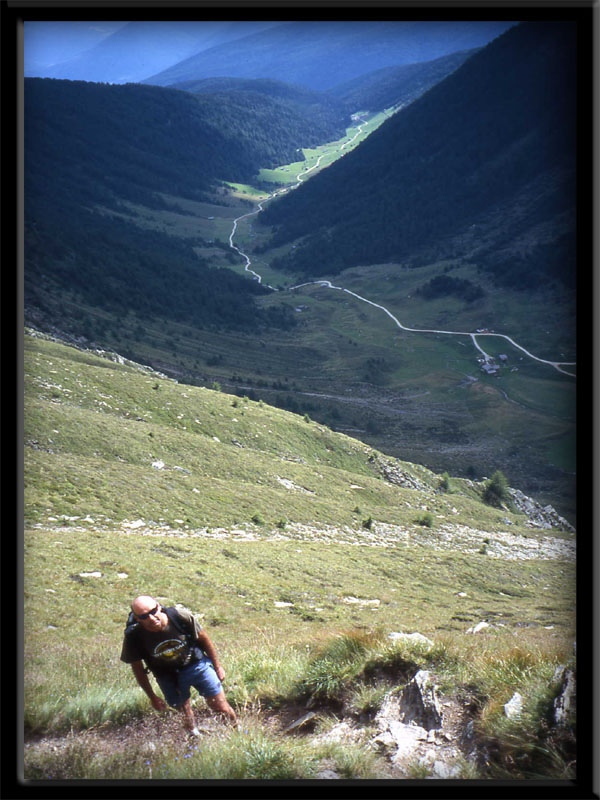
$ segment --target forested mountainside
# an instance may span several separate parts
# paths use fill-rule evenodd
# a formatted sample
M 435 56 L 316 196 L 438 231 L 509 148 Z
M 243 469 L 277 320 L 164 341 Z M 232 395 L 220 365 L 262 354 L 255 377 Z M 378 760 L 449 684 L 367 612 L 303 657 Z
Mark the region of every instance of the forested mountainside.
M 277 140 L 284 136 L 286 131 L 298 140 L 301 135 L 304 146 L 314 146 L 343 135 L 353 110 L 352 105 L 330 95 L 279 81 L 264 79 L 247 79 L 217 77 L 174 84 L 171 88 L 185 90 L 197 96 L 210 95 L 213 99 L 210 105 L 222 104 L 228 114 L 228 107 L 236 103 L 239 107 L 238 114 L 243 114 L 247 108 L 251 112 L 248 118 L 258 130 L 258 135 L 265 140 L 265 148 L 272 135 Z M 254 119 L 252 114 L 265 118 Z M 294 155 L 294 160 L 299 160 L 298 155 Z
M 101 37 L 97 30 L 110 30 L 116 23 L 76 23 L 64 21 L 25 23 L 25 75 L 63 79 L 120 83 L 139 81 L 203 50 L 252 34 L 276 24 L 264 21 L 152 21 L 148 20 L 122 23 L 109 35 Z M 30 28 L 33 38 L 29 38 L 28 26 L 37 26 L 38 31 L 44 31 L 44 42 L 36 41 L 36 27 Z M 43 45 L 40 55 L 52 60 L 46 64 L 31 61 Z M 48 42 L 62 41 L 63 46 L 51 51 Z M 74 38 L 79 40 L 83 46 L 74 52 Z M 97 39 L 92 38 L 95 30 Z
M 409 260 L 421 246 L 435 249 L 438 257 L 474 256 L 474 246 L 469 238 L 477 232 L 478 265 L 493 272 L 498 280 L 516 286 L 533 286 L 542 278 L 572 284 L 574 271 L 576 73 L 575 24 L 535 22 L 516 26 L 471 57 L 456 71 L 379 128 L 365 143 L 295 192 L 272 203 L 258 221 L 276 228 L 272 246 L 302 238 L 301 244 L 277 266 L 310 276 L 335 273 L 354 265 Z
M 431 60 L 454 52 L 482 46 L 506 30 L 513 22 L 481 21 L 353 21 L 305 21 L 282 24 L 233 42 L 210 48 L 148 78 L 145 83 L 165 86 L 184 81 L 216 76 L 254 78 L 273 78 L 319 90 L 324 90 L 379 68 Z
M 395 106 L 405 105 L 413 101 L 460 66 L 478 50 L 474 49 L 463 51 L 426 62 L 383 68 L 335 86 L 328 90 L 328 94 L 344 102 L 351 111 L 360 110 L 374 112 Z
M 92 305 L 185 318 L 202 327 L 211 324 L 251 326 L 282 322 L 278 312 L 267 316 L 254 310 L 247 297 L 264 290 L 227 271 L 208 271 L 209 265 L 193 255 L 192 242 L 186 245 L 158 231 L 145 232 L 97 209 L 117 210 L 121 201 L 157 208 L 165 205 L 160 193 L 201 200 L 217 178 L 236 181 L 251 178 L 262 164 L 268 165 L 297 156 L 295 148 L 302 145 L 302 132 L 310 131 L 310 124 L 291 112 L 282 122 L 280 107 L 275 110 L 283 140 L 278 140 L 268 113 L 269 98 L 198 98 L 186 92 L 132 84 L 123 86 L 29 78 L 25 82 L 25 303 L 43 307 L 45 293 L 73 292 Z
M 340 113 L 330 125 L 322 122 L 313 123 L 307 106 L 284 105 L 264 94 L 220 93 L 218 98 L 170 89 L 132 84 L 122 86 L 42 79 L 26 79 L 25 84 L 25 137 L 28 164 L 35 179 L 28 187 L 28 196 L 46 193 L 46 184 L 51 177 L 54 191 L 67 188 L 66 194 L 92 192 L 96 200 L 99 192 L 107 203 L 113 196 L 148 201 L 149 193 L 164 191 L 198 200 L 216 178 L 235 181 L 249 180 L 263 167 L 271 167 L 298 159 L 297 148 L 315 143 L 320 135 L 335 135 L 344 131 Z

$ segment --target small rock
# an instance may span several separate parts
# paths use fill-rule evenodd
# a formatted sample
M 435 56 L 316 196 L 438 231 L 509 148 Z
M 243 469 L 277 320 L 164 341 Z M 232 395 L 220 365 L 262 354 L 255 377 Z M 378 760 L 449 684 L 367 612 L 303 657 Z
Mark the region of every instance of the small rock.
M 286 733 L 298 729 L 317 716 L 316 712 L 309 712 L 300 718 L 296 720 L 286 727 L 283 732 Z
M 164 462 L 160 460 L 159 460 L 152 463 L 152 467 L 159 470 L 162 470 L 165 466 Z
M 487 628 L 490 627 L 489 623 L 482 621 L 475 626 L 470 628 L 465 632 L 468 634 L 474 634 L 478 633 Z
M 458 767 L 449 765 L 443 761 L 436 760 L 433 765 L 433 773 L 437 778 L 446 779 L 455 778 L 460 775 L 460 770 Z
M 333 770 L 328 769 L 319 772 L 315 775 L 316 779 L 340 779 L 341 776 Z
M 563 669 L 560 679 L 562 680 L 563 686 L 561 693 L 554 701 L 554 714 L 555 722 L 559 725 L 565 725 L 569 718 L 574 712 L 576 692 L 576 685 L 574 673 L 570 670 Z
M 363 606 L 379 606 L 381 601 L 379 599 L 365 600 L 350 596 L 343 598 L 343 602 L 347 604 L 357 604 Z
M 434 642 L 418 632 L 408 634 L 400 632 L 393 632 L 387 637 L 393 641 L 404 640 L 429 646 L 433 648 Z
M 510 701 L 504 705 L 505 715 L 510 719 L 514 719 L 520 717 L 523 705 L 523 697 L 517 692 L 515 692 L 512 697 Z

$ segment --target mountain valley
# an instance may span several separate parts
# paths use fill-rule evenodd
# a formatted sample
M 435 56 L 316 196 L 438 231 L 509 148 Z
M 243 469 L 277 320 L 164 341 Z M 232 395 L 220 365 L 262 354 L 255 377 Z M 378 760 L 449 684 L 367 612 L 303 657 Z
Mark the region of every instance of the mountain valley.
M 531 15 L 519 23 L 503 8 L 494 19 L 266 22 L 123 22 L 57 25 L 44 43 L 42 22 L 25 30 L 23 297 L 23 407 L 24 777 L 42 788 L 86 780 L 112 781 L 193 781 L 406 780 L 457 779 L 469 797 L 475 779 L 523 785 L 550 779 L 569 786 L 586 776 L 585 701 L 575 709 L 576 685 L 587 686 L 587 639 L 576 635 L 589 569 L 584 497 L 587 475 L 575 469 L 585 450 L 587 399 L 577 386 L 590 367 L 582 355 L 586 305 L 579 305 L 590 220 L 583 153 L 588 142 L 582 108 L 590 98 L 581 80 L 589 41 L 583 12 Z M 229 728 L 194 694 L 195 739 L 183 732 L 179 712 L 153 708 L 118 655 L 130 602 L 140 593 L 152 593 L 158 604 L 188 606 L 214 641 L 225 669 L 223 685 L 239 723 Z

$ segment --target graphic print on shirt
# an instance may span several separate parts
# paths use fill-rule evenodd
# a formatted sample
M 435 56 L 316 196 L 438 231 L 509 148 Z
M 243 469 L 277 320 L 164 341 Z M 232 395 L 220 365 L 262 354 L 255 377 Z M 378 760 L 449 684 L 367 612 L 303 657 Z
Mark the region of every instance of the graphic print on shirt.
M 152 656 L 165 666 L 178 665 L 186 661 L 189 654 L 189 648 L 185 641 L 175 638 L 162 641 L 155 647 Z

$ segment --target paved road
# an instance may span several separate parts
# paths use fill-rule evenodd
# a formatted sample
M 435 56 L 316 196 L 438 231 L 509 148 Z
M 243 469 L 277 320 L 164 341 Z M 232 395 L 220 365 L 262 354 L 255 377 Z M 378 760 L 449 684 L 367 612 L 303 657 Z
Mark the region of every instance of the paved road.
M 486 361 L 490 361 L 491 357 L 481 347 L 477 339 L 483 337 L 492 337 L 501 338 L 507 341 L 530 358 L 538 362 L 551 366 L 560 372 L 571 377 L 576 377 L 576 373 L 568 371 L 563 367 L 576 366 L 576 362 L 553 361 L 537 357 L 510 337 L 504 334 L 461 331 L 451 331 L 435 329 L 416 329 L 405 326 L 385 307 L 342 287 L 334 286 L 329 280 L 319 280 L 303 283 L 289 288 L 288 292 L 310 285 L 317 285 L 321 287 L 344 292 L 359 300 L 379 309 L 389 316 L 396 325 L 403 331 L 418 333 L 429 333 L 456 336 L 465 336 L 470 337 L 476 349 L 482 353 Z M 300 185 L 304 176 L 320 166 L 321 161 L 325 154 L 322 154 L 314 165 L 298 174 L 297 181 L 294 186 L 278 190 L 259 203 L 256 210 L 240 216 L 233 221 L 233 228 L 229 238 L 229 246 L 246 260 L 245 271 L 251 273 L 258 282 L 262 284 L 262 277 L 249 267 L 252 262 L 248 255 L 233 244 L 233 239 L 237 229 L 238 222 L 242 220 L 258 214 L 263 210 L 263 203 L 273 198 L 286 193 Z M 355 135 L 350 139 L 341 145 L 340 149 L 344 149 L 358 137 L 366 123 L 362 123 L 359 127 Z M 278 291 L 275 287 L 268 286 L 273 290 Z
M 553 361 L 539 358 L 517 343 L 509 336 L 497 333 L 486 333 L 459 331 L 450 331 L 438 329 L 420 329 L 410 328 L 404 325 L 385 307 L 342 287 L 334 286 L 329 280 L 317 280 L 290 287 L 290 291 L 309 285 L 319 285 L 325 288 L 341 291 L 351 295 L 361 301 L 380 309 L 390 317 L 400 329 L 408 332 L 441 334 L 455 336 L 467 336 L 471 338 L 475 346 L 488 361 L 491 357 L 478 345 L 477 337 L 495 337 L 505 339 L 532 359 L 552 366 L 561 372 L 572 377 L 577 375 L 561 368 L 565 366 L 575 366 L 577 362 L 569 362 Z
M 256 215 L 263 211 L 263 203 L 298 187 L 305 176 L 320 166 L 322 160 L 327 154 L 323 153 L 318 158 L 315 164 L 299 173 L 296 179 L 296 185 L 278 190 L 274 192 L 258 204 L 256 210 L 243 215 L 233 220 L 233 226 L 232 231 L 229 237 L 229 246 L 245 259 L 245 271 L 253 275 L 255 280 L 262 284 L 262 276 L 250 268 L 252 262 L 248 255 L 233 244 L 233 239 L 237 230 L 237 226 L 240 221 Z M 351 144 L 360 134 L 367 122 L 363 122 L 358 128 L 357 131 L 353 137 L 341 145 L 340 150 L 342 150 Z M 268 287 L 277 291 L 275 287 Z

